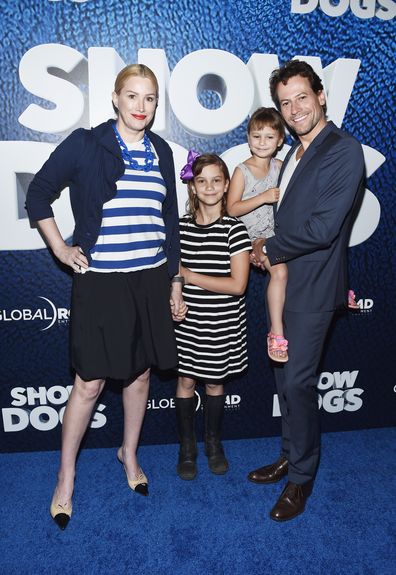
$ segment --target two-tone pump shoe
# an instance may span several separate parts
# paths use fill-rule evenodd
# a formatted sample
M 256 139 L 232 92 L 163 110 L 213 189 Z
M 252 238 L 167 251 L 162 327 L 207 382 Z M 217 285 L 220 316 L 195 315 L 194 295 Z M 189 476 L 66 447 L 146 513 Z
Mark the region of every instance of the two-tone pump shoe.
M 139 494 L 143 496 L 148 496 L 149 492 L 148 491 L 148 480 L 142 469 L 136 479 L 130 479 L 123 461 L 122 452 L 122 448 L 119 448 L 117 452 L 117 458 L 124 468 L 128 483 L 129 487 L 134 491 Z
M 65 530 L 70 520 L 72 513 L 72 502 L 62 504 L 55 500 L 55 494 L 51 502 L 50 511 L 51 516 L 56 524 L 61 530 Z

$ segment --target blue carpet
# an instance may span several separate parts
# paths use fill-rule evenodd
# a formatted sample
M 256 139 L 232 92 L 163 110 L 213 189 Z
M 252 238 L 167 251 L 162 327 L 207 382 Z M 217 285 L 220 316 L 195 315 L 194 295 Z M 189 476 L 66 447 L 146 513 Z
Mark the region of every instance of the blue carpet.
M 122 467 L 117 463 L 114 449 L 94 449 L 82 451 L 79 461 L 72 521 L 63 533 L 53 523 L 48 512 L 59 456 L 57 452 L 2 454 L 0 476 L 2 492 L 0 538 L 0 571 L 2 575 L 19 574 L 83 574 L 194 575 L 199 574 L 220 575 L 315 574 L 338 575 L 388 575 L 396 573 L 395 552 L 395 517 L 396 427 L 353 432 L 331 433 L 323 435 L 323 455 L 314 493 L 308 502 L 306 512 L 291 522 L 278 524 L 269 519 L 268 513 L 281 490 L 281 485 L 257 486 L 245 480 L 248 471 L 273 459 L 278 454 L 279 438 L 267 438 L 224 442 L 231 466 L 230 473 L 217 478 L 210 473 L 200 443 L 199 476 L 194 482 L 182 482 L 175 474 L 177 445 L 145 446 L 140 449 L 140 461 L 150 481 L 149 498 L 140 497 L 129 490 Z

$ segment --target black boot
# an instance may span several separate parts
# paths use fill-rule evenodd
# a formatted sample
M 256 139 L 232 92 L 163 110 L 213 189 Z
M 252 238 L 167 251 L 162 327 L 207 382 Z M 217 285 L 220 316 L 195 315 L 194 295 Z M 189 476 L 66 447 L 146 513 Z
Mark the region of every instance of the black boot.
M 190 398 L 175 398 L 176 414 L 180 443 L 179 457 L 177 467 L 177 473 L 182 480 L 193 480 L 197 474 L 196 457 L 197 459 L 197 447 L 195 433 L 195 421 L 196 399 L 195 395 Z
M 224 410 L 225 395 L 215 396 L 206 395 L 205 412 L 205 453 L 208 458 L 208 462 L 209 468 L 214 474 L 219 475 L 224 474 L 229 470 L 229 465 L 224 453 L 223 447 L 220 440 L 222 421 Z

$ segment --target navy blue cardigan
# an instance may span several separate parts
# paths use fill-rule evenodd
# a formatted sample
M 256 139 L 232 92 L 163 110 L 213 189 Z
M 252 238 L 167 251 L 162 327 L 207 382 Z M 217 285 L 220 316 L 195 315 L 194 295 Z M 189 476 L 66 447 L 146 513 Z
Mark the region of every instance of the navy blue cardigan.
M 36 221 L 53 217 L 51 203 L 65 186 L 69 186 L 71 204 L 75 222 L 73 237 L 73 245 L 79 245 L 90 263 L 90 250 L 95 245 L 101 226 L 103 204 L 113 198 L 116 193 L 116 182 L 124 172 L 125 168 L 120 149 L 111 126 L 112 119 L 90 130 L 80 128 L 71 133 L 64 141 L 60 143 L 31 182 L 27 193 L 26 206 L 30 219 Z M 168 144 L 160 137 L 152 132 L 146 132 L 158 155 L 160 171 L 165 182 L 167 192 L 162 209 L 166 237 L 164 248 L 170 277 L 178 273 L 180 254 L 179 227 L 174 165 L 172 152 Z

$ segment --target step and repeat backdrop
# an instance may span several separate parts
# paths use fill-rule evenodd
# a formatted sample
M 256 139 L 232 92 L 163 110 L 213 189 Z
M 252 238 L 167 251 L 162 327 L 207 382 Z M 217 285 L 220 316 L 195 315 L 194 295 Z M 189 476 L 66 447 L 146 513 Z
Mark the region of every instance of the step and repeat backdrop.
M 28 183 L 50 153 L 74 128 L 95 126 L 113 115 L 110 97 L 115 76 L 126 63 L 141 62 L 153 68 L 160 82 L 160 99 L 154 129 L 172 145 L 177 171 L 184 165 L 189 147 L 221 154 L 231 169 L 249 155 L 245 135 L 248 117 L 258 106 L 272 106 L 267 81 L 272 70 L 293 57 L 309 61 L 324 81 L 329 119 L 355 135 L 363 145 L 368 177 L 364 200 L 352 232 L 350 243 L 350 287 L 355 290 L 360 309 L 340 315 L 328 339 L 318 382 L 318 398 L 325 432 L 395 425 L 396 389 L 394 373 L 395 339 L 395 258 L 394 249 L 395 211 L 393 141 L 394 99 L 395 1 L 386 0 L 260 0 L 213 0 L 160 2 L 149 0 L 0 0 L 1 83 L 0 162 L 1 181 L 0 206 L 0 345 L 0 450 L 5 451 L 46 450 L 59 448 L 63 413 L 74 378 L 69 363 L 68 339 L 71 274 L 57 262 L 45 246 L 37 230 L 29 223 L 24 205 Z M 247 295 L 250 368 L 243 377 L 228 383 L 224 436 L 228 438 L 244 438 L 279 434 L 280 417 L 272 370 L 266 354 L 265 275 L 252 269 Z M 175 373 L 153 373 L 142 443 L 176 442 L 174 407 Z M 86 446 L 116 446 L 122 437 L 121 383 L 110 380 L 94 411 Z M 72 235 L 73 222 L 67 188 L 53 206 L 65 239 Z M 183 214 L 186 197 L 185 185 L 178 183 L 179 211 Z

